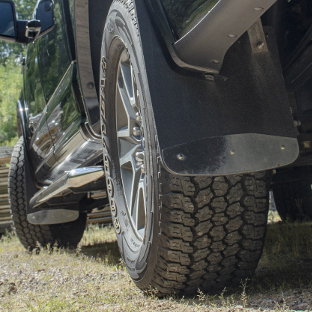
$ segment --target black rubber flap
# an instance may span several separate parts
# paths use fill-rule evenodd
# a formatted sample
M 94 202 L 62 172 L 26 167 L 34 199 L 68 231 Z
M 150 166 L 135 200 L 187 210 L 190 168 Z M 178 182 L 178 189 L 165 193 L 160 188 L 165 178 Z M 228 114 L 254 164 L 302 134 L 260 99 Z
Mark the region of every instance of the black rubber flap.
M 285 165 L 294 161 L 298 154 L 298 147 L 295 130 L 273 35 L 268 28 L 264 30 L 268 46 L 268 52 L 262 53 L 253 53 L 247 32 L 227 52 L 220 75 L 212 81 L 197 77 L 193 74 L 184 73 L 178 70 L 163 46 L 160 36 L 154 29 L 143 0 L 136 0 L 136 6 L 148 81 L 145 87 L 150 93 L 162 160 L 171 171 L 182 174 L 227 174 L 251 169 L 253 171 L 267 169 L 280 165 Z M 248 145 L 251 141 L 246 139 L 242 145 L 239 138 L 247 138 L 253 134 L 263 135 L 261 139 L 265 159 L 254 158 L 256 154 L 255 145 Z M 229 146 L 244 155 L 244 166 L 238 161 L 233 161 L 231 157 L 224 157 Z M 188 161 L 175 163 L 177 153 L 186 153 Z M 277 154 L 273 147 L 275 142 L 278 150 L 282 144 L 288 147 Z M 210 169 L 205 168 L 217 168 L 221 162 L 223 170 Z M 273 139 L 273 146 L 271 136 L 284 138 L 284 139 Z M 233 141 L 231 135 L 240 135 Z M 281 143 L 285 138 L 287 143 Z M 231 161 L 229 166 L 224 164 Z M 292 138 L 291 143 L 287 140 Z

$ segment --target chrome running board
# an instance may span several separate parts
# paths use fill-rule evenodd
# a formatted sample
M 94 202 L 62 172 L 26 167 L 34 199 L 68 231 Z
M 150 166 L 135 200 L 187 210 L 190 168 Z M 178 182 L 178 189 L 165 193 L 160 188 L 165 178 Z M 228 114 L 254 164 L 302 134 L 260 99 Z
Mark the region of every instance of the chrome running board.
M 103 166 L 96 166 L 92 167 L 79 168 L 66 172 L 58 179 L 50 185 L 44 188 L 35 194 L 31 199 L 29 204 L 31 209 L 35 208 L 53 198 L 67 191 L 73 190 L 82 187 L 105 176 Z
M 76 220 L 79 216 L 79 212 L 78 210 L 74 210 L 64 209 L 60 208 L 62 209 L 54 209 L 40 210 L 36 212 L 27 215 L 27 220 L 32 224 L 55 224 L 71 222 Z

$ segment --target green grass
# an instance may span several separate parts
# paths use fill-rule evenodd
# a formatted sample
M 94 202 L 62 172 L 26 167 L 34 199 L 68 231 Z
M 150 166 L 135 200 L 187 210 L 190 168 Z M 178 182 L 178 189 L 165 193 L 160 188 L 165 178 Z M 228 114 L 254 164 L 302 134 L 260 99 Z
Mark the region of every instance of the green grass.
M 0 145 L 9 146 L 14 146 L 17 141 L 16 111 L 17 101 L 19 98 L 20 93 L 22 89 L 22 80 L 21 69 L 20 65 L 15 64 L 14 60 L 9 60 L 6 65 L 0 64 Z
M 251 286 L 255 291 L 288 291 L 295 288 L 305 288 L 312 289 L 312 227 L 311 223 L 294 223 L 296 224 L 278 222 L 280 223 L 268 225 L 268 229 L 263 254 L 260 260 L 256 275 L 252 281 Z
M 231 292 L 225 289 L 221 294 L 214 295 L 204 294 L 199 291 L 196 297 L 188 298 L 178 298 L 173 296 L 162 299 L 157 298 L 152 292 L 147 294 L 139 290 L 132 281 L 122 263 L 113 229 L 109 227 L 89 226 L 79 246 L 76 251 L 60 250 L 55 247 L 53 252 L 43 249 L 38 254 L 25 251 L 14 233 L 10 232 L 0 238 L 0 311 L 180 311 L 257 311 L 259 307 L 270 310 L 283 311 L 295 301 L 294 297 L 311 296 L 312 288 L 312 253 L 311 249 L 312 233 L 310 224 L 293 225 L 277 223 L 268 226 L 267 238 L 263 254 L 255 276 L 251 280 L 243 281 L 241 287 Z M 312 306 L 309 302 L 306 308 L 311 310 Z M 294 295 L 294 291 L 298 291 L 299 295 Z

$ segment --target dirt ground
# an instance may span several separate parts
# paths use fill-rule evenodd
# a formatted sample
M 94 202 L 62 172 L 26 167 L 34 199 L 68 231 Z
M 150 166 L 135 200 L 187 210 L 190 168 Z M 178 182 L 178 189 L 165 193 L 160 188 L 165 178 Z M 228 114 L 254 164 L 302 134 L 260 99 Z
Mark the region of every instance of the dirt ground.
M 274 225 L 269 225 L 265 249 L 255 276 L 241 285 L 238 289 L 230 290 L 225 289 L 222 293 L 214 295 L 204 294 L 199 291 L 197 295 L 191 298 L 171 297 L 159 299 L 152 293 L 147 294 L 139 290 L 131 280 L 126 271 L 121 260 L 114 234 L 113 229 L 109 228 L 91 227 L 86 232 L 80 246 L 77 251 L 69 251 L 56 249 L 52 252 L 44 250 L 37 254 L 25 251 L 14 234 L 7 234 L 0 239 L 0 311 L 182 311 L 312 311 L 312 258 L 310 252 L 312 244 L 312 226 L 308 225 L 302 227 L 286 226 Z M 284 232 L 288 234 L 288 239 L 293 238 L 292 242 L 285 240 Z

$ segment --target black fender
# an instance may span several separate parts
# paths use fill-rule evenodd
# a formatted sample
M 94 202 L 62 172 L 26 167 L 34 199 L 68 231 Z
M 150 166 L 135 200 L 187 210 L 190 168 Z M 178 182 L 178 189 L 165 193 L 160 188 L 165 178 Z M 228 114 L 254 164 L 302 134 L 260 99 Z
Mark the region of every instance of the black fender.
M 80 91 L 82 95 L 82 100 L 89 125 L 88 126 L 93 137 L 100 139 L 100 121 L 99 108 L 98 93 L 99 77 L 100 57 L 102 37 L 102 33 L 108 11 L 113 0 L 75 0 L 73 13 L 74 15 L 74 22 L 73 27 L 75 35 L 75 43 L 79 78 L 78 82 Z
M 163 39 L 154 24 L 144 0 L 135 0 L 134 4 L 129 0 L 129 10 L 136 10 L 137 18 L 133 21 L 138 24 L 149 85 L 145 86 L 150 94 L 161 160 L 166 169 L 174 173 L 184 175 L 223 175 L 258 171 L 283 166 L 293 162 L 298 157 L 299 149 L 284 82 L 273 33 L 266 29 L 262 53 L 257 50 L 257 43 L 252 34 L 245 33 L 231 46 L 224 59 L 224 63 L 219 75 L 201 75 L 182 70 L 176 66 L 167 50 Z
M 177 2 L 172 1 L 154 0 L 145 0 L 160 31 L 165 40 L 168 49 L 173 59 L 178 66 L 195 70 L 213 73 L 219 73 L 222 65 L 225 54 L 232 44 L 260 18 L 277 0 L 256 0 L 252 1 L 244 0 L 236 0 L 200 1 L 192 2 L 188 0 L 181 0 Z

